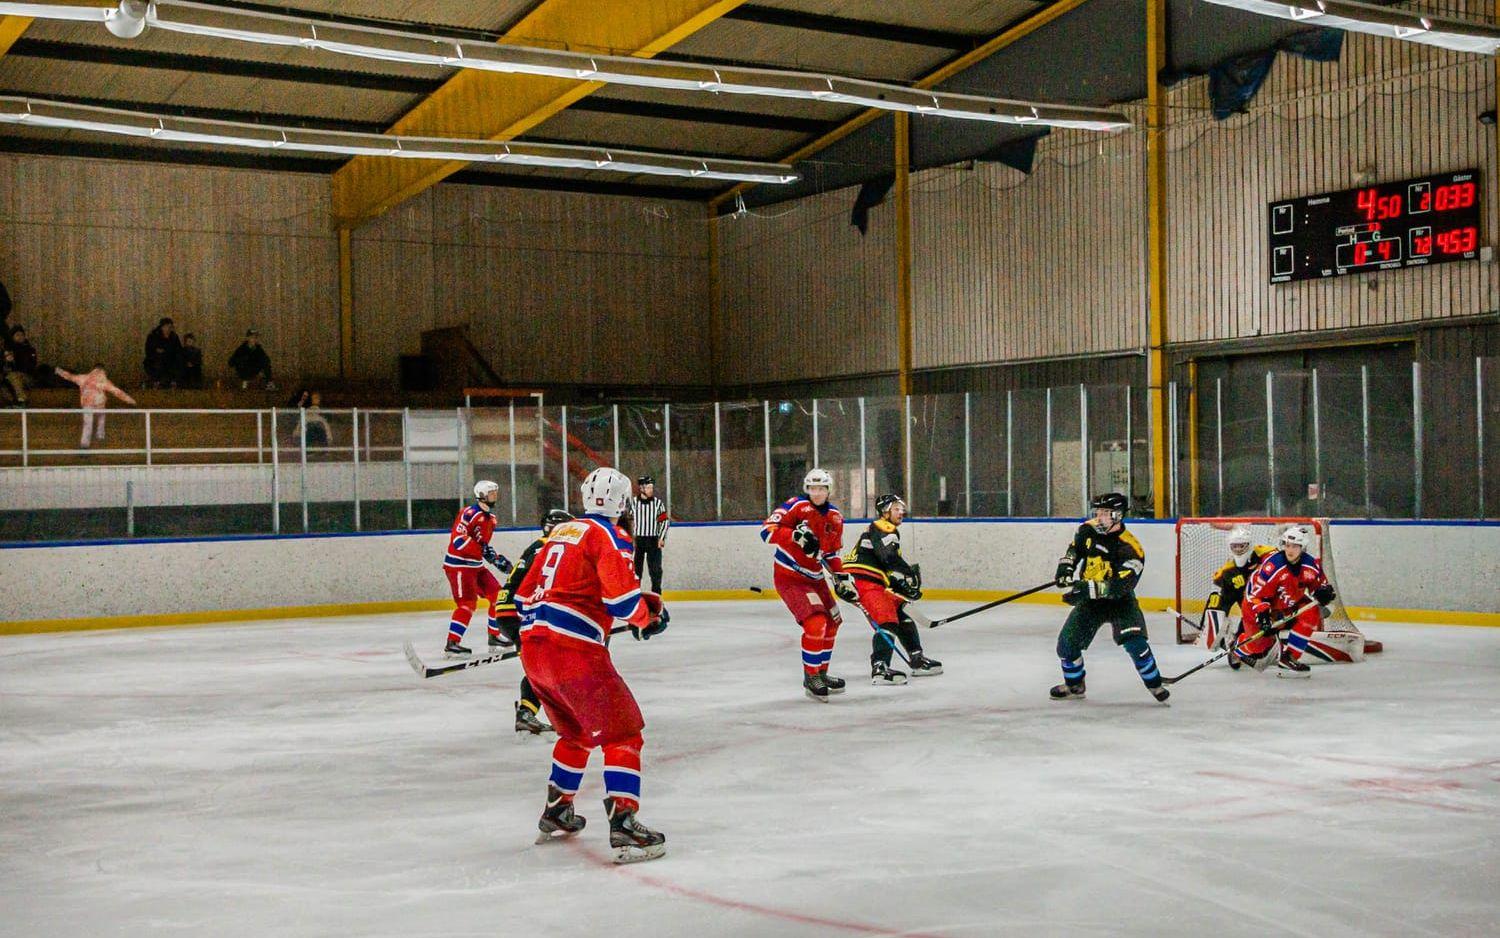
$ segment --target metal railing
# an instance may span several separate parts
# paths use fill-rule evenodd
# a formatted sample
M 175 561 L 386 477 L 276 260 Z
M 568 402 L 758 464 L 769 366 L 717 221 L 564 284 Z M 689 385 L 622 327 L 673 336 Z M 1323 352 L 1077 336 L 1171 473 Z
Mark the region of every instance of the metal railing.
M 608 462 L 633 477 L 650 474 L 678 520 L 758 520 L 801 487 L 802 475 L 816 464 L 834 474 L 835 500 L 850 518 L 868 516 L 879 493 L 901 493 L 915 516 L 1080 516 L 1094 491 L 1127 491 L 1134 515 L 1152 514 L 1148 399 L 1141 387 L 1073 385 L 986 393 L 642 405 L 548 406 L 529 400 L 443 410 L 109 410 L 107 442 L 76 446 L 83 416 L 79 410 L 0 411 L 0 540 L 447 528 L 478 477 L 500 482 L 499 517 L 528 526 L 550 507 L 578 508 L 577 485 L 594 467 Z M 1500 507 L 1500 359 L 1474 359 L 1391 370 L 1256 372 L 1171 384 L 1167 397 L 1170 514 L 1281 514 L 1400 518 L 1481 518 Z

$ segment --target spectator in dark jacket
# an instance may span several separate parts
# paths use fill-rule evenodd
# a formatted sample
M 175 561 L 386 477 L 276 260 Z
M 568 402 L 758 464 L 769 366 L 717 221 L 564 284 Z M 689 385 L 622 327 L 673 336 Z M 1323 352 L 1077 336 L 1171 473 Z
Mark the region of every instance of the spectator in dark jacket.
M 179 376 L 179 387 L 196 389 L 203 387 L 202 356 L 202 350 L 198 346 L 193 333 L 187 333 L 183 335 Z
M 163 317 L 146 339 L 144 365 L 147 387 L 176 387 L 181 358 L 181 342 L 175 333 L 175 327 L 172 319 Z
M 40 366 L 38 354 L 34 346 L 30 342 L 23 326 L 16 324 L 10 330 L 8 338 L 5 344 L 7 349 L 13 353 L 16 369 L 25 374 L 35 383 Z
M 0 328 L 6 325 L 13 308 L 10 296 L 2 281 L 0 284 Z
M 256 330 L 252 329 L 247 331 L 244 341 L 236 349 L 230 357 L 228 364 L 241 381 L 241 389 L 248 388 L 250 381 L 263 379 L 265 388 L 269 390 L 275 387 L 272 379 L 271 362 L 265 350 L 260 344 Z

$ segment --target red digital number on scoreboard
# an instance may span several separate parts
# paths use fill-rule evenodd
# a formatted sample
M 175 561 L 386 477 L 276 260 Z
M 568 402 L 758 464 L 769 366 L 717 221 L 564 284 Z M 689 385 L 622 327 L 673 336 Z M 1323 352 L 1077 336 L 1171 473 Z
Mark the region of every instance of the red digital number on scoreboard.
M 1434 197 L 1434 203 L 1436 211 L 1460 210 L 1474 205 L 1477 191 L 1476 183 L 1471 181 L 1437 187 Z
M 1439 252 L 1443 254 L 1464 254 L 1476 250 L 1478 239 L 1478 227 L 1467 227 L 1438 233 L 1435 237 Z
M 1363 212 L 1366 221 L 1388 220 L 1399 217 L 1402 213 L 1403 200 L 1399 194 L 1381 197 L 1377 188 L 1359 190 L 1356 199 L 1357 208 Z

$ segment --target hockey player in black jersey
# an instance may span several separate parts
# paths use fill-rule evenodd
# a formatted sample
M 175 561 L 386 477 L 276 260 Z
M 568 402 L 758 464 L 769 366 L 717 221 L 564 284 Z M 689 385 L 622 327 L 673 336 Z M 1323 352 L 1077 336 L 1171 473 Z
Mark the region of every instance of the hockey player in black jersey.
M 528 546 L 521 555 L 500 591 L 496 603 L 496 622 L 501 635 L 490 634 L 489 644 L 490 648 L 519 647 L 520 618 L 513 593 L 522 583 L 536 556 L 556 525 L 574 519 L 571 514 L 558 508 L 546 512 L 541 521 L 541 536 Z M 552 731 L 553 727 L 540 719 L 541 704 L 524 674 L 520 684 L 520 698 L 515 705 L 515 729 L 517 733 L 528 732 L 536 735 Z
M 926 657 L 923 651 L 917 626 L 903 608 L 905 603 L 922 598 L 920 566 L 908 564 L 901 554 L 899 528 L 905 516 L 906 504 L 897 494 L 885 494 L 876 499 L 877 518 L 860 536 L 844 557 L 844 570 L 853 576 L 860 606 L 879 631 L 872 636 L 871 672 L 873 684 L 907 684 L 907 674 L 891 667 L 894 640 L 904 647 L 914 677 L 942 674 L 941 663 Z
M 1062 597 L 1073 609 L 1059 635 L 1057 649 L 1065 681 L 1051 689 L 1052 700 L 1082 699 L 1085 694 L 1085 671 L 1082 654 L 1102 626 L 1110 625 L 1115 643 L 1123 647 L 1130 656 L 1144 684 L 1159 702 L 1169 697 L 1147 638 L 1146 624 L 1134 591 L 1144 569 L 1145 553 L 1139 541 L 1123 525 L 1123 514 L 1128 504 L 1125 496 L 1117 492 L 1096 496 L 1091 502 L 1092 518 L 1079 526 L 1056 571 L 1055 584 L 1069 591 Z

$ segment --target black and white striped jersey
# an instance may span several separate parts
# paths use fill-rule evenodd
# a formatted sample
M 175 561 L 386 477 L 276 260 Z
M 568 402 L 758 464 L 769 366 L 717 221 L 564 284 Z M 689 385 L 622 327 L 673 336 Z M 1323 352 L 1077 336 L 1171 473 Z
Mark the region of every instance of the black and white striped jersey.
M 671 523 L 665 502 L 660 498 L 654 496 L 646 500 L 637 496 L 632 503 L 632 524 L 631 529 L 633 537 L 662 537 Z

